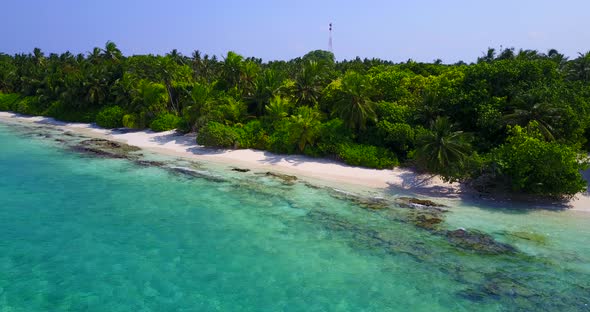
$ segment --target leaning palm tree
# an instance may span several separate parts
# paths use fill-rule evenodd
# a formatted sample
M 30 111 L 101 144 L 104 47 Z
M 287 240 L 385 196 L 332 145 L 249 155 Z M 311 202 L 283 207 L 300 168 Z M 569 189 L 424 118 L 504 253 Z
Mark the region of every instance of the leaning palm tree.
M 454 126 L 447 117 L 438 117 L 432 124 L 430 130 L 419 136 L 417 140 L 417 148 L 415 154 L 415 158 L 418 164 L 421 168 L 433 173 L 439 174 L 447 179 L 456 176 L 457 170 L 463 167 L 470 151 L 470 136 L 462 131 L 454 131 Z
M 335 104 L 334 111 L 347 125 L 350 129 L 365 130 L 367 120 L 376 120 L 376 115 L 374 109 L 374 103 L 370 100 L 371 90 L 370 82 L 366 76 L 349 70 L 342 79 L 341 84 L 341 89 L 338 96 L 338 99 Z
M 555 140 L 554 133 L 555 131 L 553 125 L 561 119 L 561 110 L 553 104 L 546 102 L 539 102 L 524 108 L 516 109 L 511 113 L 504 116 L 504 120 L 510 125 L 516 125 L 527 126 L 531 121 L 535 121 L 538 123 L 540 132 L 547 140 L 551 141 Z

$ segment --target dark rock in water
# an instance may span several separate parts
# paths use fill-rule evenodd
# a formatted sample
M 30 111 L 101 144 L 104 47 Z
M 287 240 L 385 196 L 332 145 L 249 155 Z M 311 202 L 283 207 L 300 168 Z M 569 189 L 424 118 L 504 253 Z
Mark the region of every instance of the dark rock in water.
M 135 164 L 142 166 L 149 167 L 161 167 L 165 165 L 165 163 L 157 161 L 143 160 L 137 160 L 136 159 Z
M 425 200 L 421 199 L 406 197 L 399 197 L 397 200 L 399 205 L 404 208 L 428 207 L 437 207 L 439 208 L 446 207 L 445 205 L 439 204 L 429 200 Z
M 225 182 L 226 180 L 220 177 L 215 176 L 204 172 L 194 170 L 186 168 L 178 167 L 167 167 L 165 168 L 174 173 L 196 178 L 201 178 L 214 182 Z
M 270 176 L 278 178 L 282 180 L 286 183 L 291 184 L 295 183 L 296 180 L 297 182 L 297 177 L 295 176 L 284 174 L 283 173 L 271 172 L 270 171 L 265 173 L 266 176 Z
M 350 199 L 358 205 L 364 208 L 376 210 L 388 208 L 389 207 L 391 203 L 385 199 L 384 198 L 376 197 L 365 197 L 355 196 Z
M 303 182 L 305 186 L 310 188 L 313 189 L 329 189 L 318 185 L 307 182 Z
M 349 237 L 348 243 L 355 248 L 374 250 L 381 250 L 390 254 L 404 254 L 412 257 L 417 261 L 422 261 L 428 257 L 430 251 L 422 247 L 415 244 L 410 244 L 401 240 L 397 240 L 396 237 L 392 237 L 380 231 L 373 229 L 365 224 L 360 224 L 355 222 L 351 222 L 339 216 L 322 211 L 312 210 L 307 215 L 307 217 L 320 224 L 330 232 L 336 232 L 341 233 Z
M 417 213 L 412 219 L 412 223 L 418 227 L 429 230 L 434 230 L 438 228 L 439 224 L 441 224 L 444 220 L 440 214 L 432 213 L 424 213 L 420 212 L 422 213 Z
M 90 139 L 79 142 L 81 143 L 72 147 L 73 150 L 79 152 L 89 154 L 100 157 L 115 158 L 134 159 L 138 157 L 138 154 L 130 154 L 131 152 L 135 152 L 140 150 L 140 148 L 123 143 L 116 142 L 103 139 Z
M 240 168 L 234 167 L 230 169 L 233 171 L 239 172 L 243 173 L 251 171 L 249 170 L 251 169 Z
M 543 235 L 531 232 L 519 231 L 515 231 L 517 232 L 503 232 L 502 234 L 511 238 L 515 238 L 529 241 L 542 245 L 547 243 L 547 238 Z
M 488 234 L 473 230 L 458 229 L 451 231 L 447 231 L 446 236 L 452 244 L 463 249 L 488 254 L 499 254 L 516 252 L 516 250 L 513 246 L 496 241 L 493 237 Z

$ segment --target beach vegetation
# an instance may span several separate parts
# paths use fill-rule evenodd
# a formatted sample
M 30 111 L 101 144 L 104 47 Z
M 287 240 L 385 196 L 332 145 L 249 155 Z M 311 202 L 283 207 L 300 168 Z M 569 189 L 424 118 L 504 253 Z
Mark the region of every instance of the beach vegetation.
M 164 55 L 123 55 L 116 44 L 110 41 L 86 54 L 50 53 L 35 49 L 30 53 L 10 55 L 0 53 L 0 109 L 30 115 L 43 115 L 66 121 L 95 123 L 106 128 L 121 127 L 159 131 L 176 129 L 183 132 L 196 132 L 198 144 L 221 148 L 252 148 L 280 153 L 337 159 L 352 165 L 379 168 L 407 166 L 454 181 L 484 180 L 504 185 L 514 192 L 553 196 L 570 196 L 585 188 L 579 170 L 584 168 L 590 144 L 590 52 L 581 53 L 570 59 L 553 48 L 545 53 L 533 50 L 489 49 L 472 63 L 445 64 L 439 60 L 429 63 L 410 60 L 397 63 L 380 59 L 336 60 L 331 52 L 315 50 L 295 59 L 264 62 L 260 59 L 229 52 L 221 58 L 195 51 L 188 57 L 175 49 Z
M 118 128 L 123 126 L 123 117 L 125 114 L 124 110 L 118 106 L 112 106 L 103 108 L 97 115 L 96 118 L 96 122 L 98 126 L 105 128 Z

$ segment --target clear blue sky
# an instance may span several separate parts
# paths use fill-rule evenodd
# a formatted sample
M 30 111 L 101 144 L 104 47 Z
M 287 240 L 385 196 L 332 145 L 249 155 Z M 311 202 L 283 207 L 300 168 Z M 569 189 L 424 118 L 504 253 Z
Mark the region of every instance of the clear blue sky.
M 248 1 L 226 0 L 210 1 L 188 0 L 51 0 L 4 0 L 0 20 L 0 52 L 9 53 L 30 52 L 36 46 L 47 52 L 87 52 L 96 46 L 103 46 L 108 39 L 114 41 L 125 54 L 164 54 L 175 48 L 188 56 L 195 48 L 209 54 L 223 55 L 230 49 L 246 56 L 260 57 L 265 60 L 290 59 L 316 49 L 328 49 L 328 22 L 334 22 L 334 49 L 337 59 L 349 59 L 356 56 L 381 58 L 396 61 L 404 61 L 410 58 L 419 61 L 431 61 L 439 57 L 448 64 L 460 60 L 473 61 L 489 47 L 511 47 L 535 49 L 543 51 L 554 48 L 569 56 L 590 50 L 590 0 L 503 0 L 489 1 L 467 0 L 375 0 L 355 1 L 293 0 L 289 1 L 275 0 Z

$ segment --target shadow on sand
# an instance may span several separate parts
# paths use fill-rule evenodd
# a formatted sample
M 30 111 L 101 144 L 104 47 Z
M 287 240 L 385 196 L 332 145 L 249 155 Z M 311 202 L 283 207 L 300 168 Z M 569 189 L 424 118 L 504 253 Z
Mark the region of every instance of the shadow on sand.
M 517 195 L 508 193 L 481 193 L 465 184 L 459 184 L 454 188 L 439 185 L 431 182 L 437 177 L 430 175 L 417 175 L 411 172 L 399 174 L 402 181 L 401 188 L 399 185 L 389 184 L 387 191 L 390 194 L 406 194 L 410 193 L 417 196 L 423 196 L 446 199 L 458 199 L 464 204 L 503 213 L 510 213 L 521 214 L 541 209 L 543 210 L 556 211 L 566 210 L 572 207 L 570 200 L 564 199 L 565 200 L 546 198 L 540 198 L 537 196 Z M 587 182 L 590 180 L 590 169 L 581 173 Z M 577 197 L 590 197 L 590 192 L 588 191 L 578 194 Z M 587 187 L 590 187 L 590 181 Z

